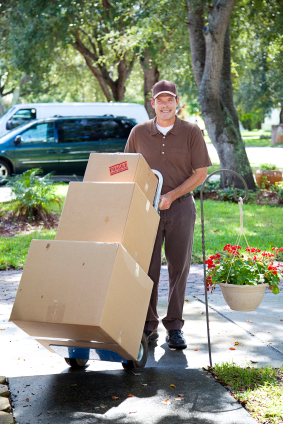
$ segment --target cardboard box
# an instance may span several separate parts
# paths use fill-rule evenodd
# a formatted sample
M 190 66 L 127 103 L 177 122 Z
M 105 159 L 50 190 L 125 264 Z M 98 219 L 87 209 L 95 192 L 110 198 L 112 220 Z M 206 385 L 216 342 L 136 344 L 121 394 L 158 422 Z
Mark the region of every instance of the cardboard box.
M 121 245 L 117 243 L 97 243 L 89 242 L 32 240 L 28 255 L 12 311 L 10 320 L 27 333 L 35 338 L 42 337 L 46 339 L 66 339 L 82 343 L 101 342 L 115 346 L 119 354 L 124 353 L 125 359 L 133 359 L 137 358 L 148 307 L 153 284 L 151 280 Z
M 135 182 L 146 196 L 153 205 L 153 203 L 158 181 L 157 177 L 155 175 L 144 158 L 141 154 L 117 153 L 91 153 L 89 159 L 83 182 Z
M 65 240 L 120 243 L 142 268 L 147 274 L 149 267 L 155 241 L 160 218 L 157 212 L 150 203 L 137 184 L 133 183 L 98 183 L 70 182 L 67 194 L 56 235 L 55 240 Z

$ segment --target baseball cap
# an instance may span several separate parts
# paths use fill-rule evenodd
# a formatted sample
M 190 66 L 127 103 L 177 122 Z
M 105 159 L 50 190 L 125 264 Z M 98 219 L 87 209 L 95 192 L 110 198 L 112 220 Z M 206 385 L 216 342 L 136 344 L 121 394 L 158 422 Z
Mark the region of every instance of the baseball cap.
M 176 87 L 174 83 L 166 80 L 164 80 L 157 82 L 153 87 L 152 96 L 154 100 L 158 95 L 159 95 L 163 93 L 171 94 L 172 95 L 176 97 L 177 97 L 177 91 Z

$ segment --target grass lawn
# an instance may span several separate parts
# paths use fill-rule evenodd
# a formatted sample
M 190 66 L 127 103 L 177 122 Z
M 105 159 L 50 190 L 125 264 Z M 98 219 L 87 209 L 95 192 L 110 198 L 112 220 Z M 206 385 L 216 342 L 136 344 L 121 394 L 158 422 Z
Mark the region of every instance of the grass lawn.
M 222 251 L 225 244 L 236 244 L 240 225 L 239 208 L 237 204 L 226 202 L 218 202 L 210 200 L 204 200 L 204 207 L 205 239 L 206 256 Z M 281 207 L 259 206 L 253 204 L 247 205 L 244 204 L 243 208 L 244 214 L 244 224 L 245 232 L 248 242 L 251 247 L 256 247 L 262 250 L 270 250 L 274 246 L 279 247 L 283 247 L 283 226 L 282 215 L 283 211 Z M 194 237 L 194 242 L 192 258 L 192 263 L 202 263 L 202 241 L 200 200 L 196 200 L 197 216 Z M 243 237 L 240 242 L 240 246 L 246 246 Z M 166 260 L 163 254 L 163 262 Z
M 25 263 L 30 244 L 32 239 L 54 239 L 56 232 L 54 229 L 46 230 L 41 224 L 36 231 L 29 233 L 20 233 L 12 237 L 0 237 L 0 270 L 13 269 L 22 269 Z M 68 188 L 68 184 L 56 183 L 56 192 L 58 196 L 62 201 L 61 207 L 55 204 L 48 208 L 48 212 L 53 212 L 60 216 L 62 207 Z M 8 202 L 1 205 L 1 210 L 6 211 L 11 209 L 11 203 Z
M 237 204 L 226 202 L 219 202 L 208 200 L 204 200 L 205 241 L 206 255 L 214 254 L 222 250 L 226 244 L 235 244 L 237 238 L 240 225 L 239 208 Z M 282 232 L 283 234 L 282 207 L 273 208 L 269 206 L 245 205 L 243 206 L 244 216 L 244 223 L 245 233 L 250 246 L 258 248 L 262 250 L 270 250 L 273 246 L 282 247 L 283 243 Z M 202 248 L 201 225 L 201 218 L 200 201 L 196 199 L 197 216 L 194 239 L 193 258 L 193 263 L 202 263 Z M 241 239 L 240 245 L 244 246 L 245 240 Z
M 229 387 L 233 395 L 251 414 L 258 422 L 266 424 L 276 424 L 283 423 L 283 367 L 276 369 L 269 366 L 257 368 L 248 366 L 244 368 L 231 363 L 224 363 L 220 364 L 216 364 L 214 368 L 209 370 L 222 385 Z
M 230 202 L 218 202 L 210 200 L 205 200 L 204 205 L 205 231 L 205 239 L 206 255 L 214 254 L 222 250 L 226 244 L 235 244 L 237 237 L 240 224 L 238 205 Z M 282 232 L 283 234 L 282 212 L 282 208 L 278 207 L 247 205 L 244 204 L 244 226 L 249 245 L 264 250 L 270 250 L 273 246 L 282 247 L 283 243 Z M 35 232 L 29 233 L 20 233 L 15 236 L 5 238 L 0 236 L 0 270 L 11 269 L 11 268 L 20 269 L 24 266 L 30 243 L 32 239 L 54 239 L 57 230 L 52 229 L 48 230 L 40 227 Z M 201 213 L 200 210 L 200 201 L 196 199 L 197 217 L 195 231 L 192 263 L 202 263 Z M 63 200 L 69 185 L 66 184 L 58 184 L 57 192 Z M 54 206 L 53 211 L 60 214 L 58 207 Z M 5 209 L 9 209 L 9 204 L 5 204 Z M 242 239 L 240 245 L 244 243 Z
M 46 239 L 50 240 L 54 239 L 56 232 L 54 229 L 50 230 L 40 229 L 39 231 L 29 234 L 21 235 L 17 235 L 13 237 L 8 237 L 6 238 L 0 237 L 0 270 L 13 269 L 22 269 L 25 263 L 30 244 L 32 239 Z

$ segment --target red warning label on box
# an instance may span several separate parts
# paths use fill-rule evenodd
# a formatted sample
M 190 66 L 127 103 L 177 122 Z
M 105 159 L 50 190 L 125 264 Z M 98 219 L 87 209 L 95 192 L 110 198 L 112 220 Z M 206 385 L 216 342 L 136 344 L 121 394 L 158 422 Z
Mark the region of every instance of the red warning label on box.
M 123 172 L 128 170 L 128 166 L 127 161 L 125 161 L 111 166 L 109 167 L 110 175 L 111 176 L 115 175 L 115 174 Z

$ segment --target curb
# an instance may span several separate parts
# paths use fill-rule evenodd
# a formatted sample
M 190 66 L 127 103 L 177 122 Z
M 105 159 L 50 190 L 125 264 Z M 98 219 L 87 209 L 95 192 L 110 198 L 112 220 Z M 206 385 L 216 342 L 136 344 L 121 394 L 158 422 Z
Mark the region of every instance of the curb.
M 0 376 L 0 424 L 14 424 L 14 419 L 12 413 L 12 408 L 10 402 L 10 393 L 9 391 L 7 378 L 3 376 Z

